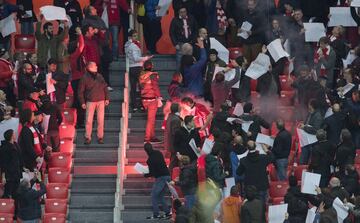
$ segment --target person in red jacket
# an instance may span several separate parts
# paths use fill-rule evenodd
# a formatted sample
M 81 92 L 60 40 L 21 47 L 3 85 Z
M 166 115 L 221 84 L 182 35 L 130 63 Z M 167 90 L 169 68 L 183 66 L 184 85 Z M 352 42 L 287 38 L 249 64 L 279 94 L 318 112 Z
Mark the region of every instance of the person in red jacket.
M 112 52 L 113 58 L 114 60 L 118 60 L 118 36 L 121 24 L 120 20 L 120 8 L 124 11 L 129 12 L 130 14 L 131 11 L 126 1 L 127 0 L 103 0 L 103 5 L 105 5 L 107 9 L 108 19 L 109 31 L 111 32 L 112 40 Z
M 11 86 L 12 76 L 16 74 L 16 72 L 12 64 L 9 60 L 9 55 L 8 53 L 4 48 L 0 49 L 0 90 L 4 91 L 6 93 L 8 101 L 10 105 L 15 106 L 16 102 L 16 98 L 12 89 L 13 87 Z
M 40 90 L 35 88 L 33 88 L 30 93 L 29 97 L 25 100 L 22 106 L 22 110 L 28 109 L 34 112 L 38 111 L 41 106 L 41 103 L 39 98 L 40 94 L 39 95 Z
M 139 77 L 139 81 L 141 93 L 141 97 L 143 106 L 147 111 L 147 121 L 146 126 L 145 137 L 144 142 L 158 143 L 161 141 L 155 137 L 155 126 L 156 114 L 158 107 L 162 104 L 161 100 L 162 100 L 158 83 L 159 78 L 159 74 L 157 72 L 153 72 L 153 63 L 148 59 L 144 64 L 144 69 L 141 73 Z
M 92 25 L 84 25 L 82 28 L 82 32 L 84 35 L 84 48 L 83 53 L 82 53 L 86 62 L 86 63 L 91 62 L 95 62 L 97 66 L 100 66 L 101 48 L 105 38 L 105 30 L 103 30 L 99 31 L 96 27 L 95 29 Z

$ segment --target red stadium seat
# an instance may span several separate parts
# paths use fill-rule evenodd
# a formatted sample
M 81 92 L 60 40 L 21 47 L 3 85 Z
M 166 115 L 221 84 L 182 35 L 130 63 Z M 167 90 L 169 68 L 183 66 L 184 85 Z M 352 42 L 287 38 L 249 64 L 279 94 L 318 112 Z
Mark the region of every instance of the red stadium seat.
M 280 87 L 282 91 L 290 91 L 294 90 L 291 86 L 291 80 L 290 82 L 287 75 L 281 75 L 280 77 L 279 75 L 280 83 Z M 294 79 L 292 76 L 291 79 Z
M 45 213 L 54 213 L 67 214 L 67 200 L 65 199 L 46 199 L 45 202 Z
M 69 168 L 70 169 L 72 164 L 72 160 L 71 153 L 59 152 L 58 152 L 51 153 L 51 154 L 49 162 L 49 167 Z
M 63 117 L 63 123 L 66 125 L 74 125 L 72 126 L 76 125 L 77 117 L 76 109 L 71 108 L 68 108 L 64 109 L 62 113 Z
M 251 91 L 256 91 L 257 84 L 257 80 L 251 79 L 250 86 L 251 90 L 250 88 Z
M 33 35 L 29 35 L 17 34 L 19 35 L 15 35 L 14 40 L 15 52 L 20 52 L 35 53 L 35 47 L 36 43 L 35 36 Z
M 272 181 L 278 181 L 278 178 L 276 169 L 274 165 L 272 164 L 268 166 L 269 174 L 271 182 Z
M 44 217 L 43 215 L 43 219 L 42 223 L 65 223 L 66 221 L 66 215 L 58 213 L 45 213 Z
M 71 108 L 73 106 L 74 100 L 74 96 L 69 94 L 66 95 L 65 108 Z
M 70 170 L 65 168 L 49 168 L 48 173 L 48 177 L 49 183 L 63 183 L 70 184 Z
M 272 181 L 274 182 L 270 182 L 269 192 L 269 196 L 272 198 L 279 197 L 284 197 L 286 194 L 289 187 L 288 182 L 280 181 Z
M 75 135 L 75 127 L 73 125 L 61 124 L 61 126 L 59 128 L 59 133 L 60 139 L 72 139 L 70 140 L 74 139 Z
M 292 106 L 293 104 L 293 100 L 295 92 L 296 91 L 282 91 L 280 92 L 279 105 L 282 106 Z
M 242 49 L 237 47 L 233 48 L 228 48 L 229 52 L 229 58 L 231 59 L 235 59 L 240 56 L 242 55 Z
M 14 200 L 12 199 L 0 199 L 0 213 L 13 214 L 14 214 L 15 208 Z
M 60 143 L 60 152 L 71 153 L 73 153 L 74 143 L 72 140 L 64 139 L 65 140 L 61 140 Z
M 68 191 L 68 184 L 60 183 L 48 183 L 46 186 L 47 191 L 46 195 L 47 199 L 68 199 L 69 192 Z
M 272 201 L 272 205 L 275 205 L 284 204 L 284 197 L 276 197 L 271 199 Z
M 294 175 L 298 181 L 301 181 L 302 175 L 303 170 L 307 170 L 308 166 L 309 165 L 298 165 L 300 166 L 296 166 L 294 170 Z
M 282 118 L 285 121 L 291 121 L 293 120 L 294 112 L 294 107 L 290 106 L 280 106 L 278 107 L 277 108 L 277 112 L 278 118 Z
M 13 216 L 14 218 L 14 214 L 8 213 L 0 213 L 0 223 L 14 223 Z

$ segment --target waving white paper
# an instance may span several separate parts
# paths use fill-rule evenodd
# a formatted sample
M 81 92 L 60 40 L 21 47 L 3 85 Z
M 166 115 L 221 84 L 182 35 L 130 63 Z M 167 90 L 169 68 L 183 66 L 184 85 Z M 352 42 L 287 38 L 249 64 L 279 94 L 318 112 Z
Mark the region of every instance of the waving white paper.
M 214 143 L 214 141 L 209 139 L 210 138 L 206 138 L 203 144 L 203 146 L 201 152 L 204 154 L 210 154 L 212 150 Z
M 312 207 L 312 208 L 308 210 L 307 214 L 306 221 L 305 223 L 313 223 L 316 215 L 316 207 Z
M 265 55 L 267 54 L 259 53 L 256 59 L 251 63 L 249 67 L 245 73 L 245 75 L 251 78 L 256 80 L 257 79 L 270 70 L 269 69 L 269 68 L 271 64 L 269 56 Z
M 216 49 L 218 52 L 218 57 L 222 60 L 227 64 L 229 63 L 229 50 L 225 47 L 217 40 L 214 38 L 210 38 L 210 46 L 212 49 Z
M 318 42 L 321 37 L 326 37 L 325 28 L 323 24 L 324 23 L 303 23 L 305 31 L 305 41 L 308 42 Z
M 347 83 L 343 88 L 343 91 L 342 92 L 338 92 L 339 97 L 340 96 L 343 96 L 351 90 L 355 85 L 351 83 Z
M 314 143 L 318 141 L 315 135 L 310 134 L 306 132 L 302 129 L 297 128 L 297 132 L 299 137 L 300 146 L 303 147 Z
M 149 169 L 148 166 L 145 166 L 139 163 L 136 163 L 134 167 L 134 170 L 141 174 L 147 174 L 149 173 Z
M 281 204 L 279 205 L 271 205 L 270 204 L 268 213 L 269 223 L 279 223 L 284 222 L 285 218 L 285 214 L 287 213 L 288 204 Z
M 52 75 L 52 73 L 48 73 L 47 75 L 46 73 L 46 84 L 47 94 L 49 94 L 56 91 L 54 84 L 51 83 Z
M 256 140 L 257 143 L 262 143 L 272 147 L 274 142 L 274 139 L 267 135 L 261 134 L 263 133 L 258 133 Z
M 44 17 L 47 21 L 60 20 L 64 21 L 64 20 L 68 21 L 68 18 L 67 18 L 65 9 L 61 7 L 51 6 L 52 5 L 48 5 L 40 8 L 41 15 L 42 13 Z
M 354 7 L 360 7 L 360 0 L 352 0 L 351 2 L 351 6 Z
M 160 17 L 162 17 L 166 15 L 170 5 L 171 5 L 172 1 L 173 0 L 159 0 L 158 7 L 159 5 L 160 9 L 156 11 L 156 15 Z
M 301 192 L 306 194 L 310 194 L 317 195 L 315 188 L 319 186 L 321 175 L 319 174 L 303 171 L 302 175 L 301 186 Z
M 202 156 L 201 155 L 200 152 L 197 147 L 195 140 L 192 138 L 189 142 L 189 144 L 192 149 L 197 156 L 198 157 Z
M 0 28 L 2 36 L 5 37 L 11 34 L 16 32 L 16 24 L 14 19 L 14 15 L 12 14 L 7 17 L 1 20 L 0 23 Z
M 250 127 L 253 122 L 254 121 L 243 121 L 241 125 L 243 130 L 246 132 L 248 132 Z
M 279 59 L 280 59 L 284 57 L 289 57 L 289 55 L 284 49 L 281 43 L 281 40 L 279 39 L 277 39 L 271 42 L 271 43 L 267 45 L 267 48 L 270 54 L 276 63 Z
M 247 31 L 251 31 L 252 25 L 252 24 L 247 21 L 246 21 L 242 23 L 241 29 L 242 31 L 236 35 L 239 36 L 245 39 L 248 39 L 249 35 L 247 32 Z
M 333 207 L 336 211 L 337 212 L 338 222 L 341 223 L 345 220 L 348 215 L 348 207 L 345 206 L 341 200 L 337 197 L 333 202 Z
M 235 115 L 239 117 L 240 116 L 244 113 L 242 104 L 238 102 L 235 106 L 234 110 L 233 111 L 233 115 Z
M 345 27 L 357 27 L 357 24 L 352 17 L 350 11 L 350 7 L 330 7 L 330 11 L 329 16 L 330 14 L 330 19 L 328 23 L 328 27 L 332 27 L 341 25 Z

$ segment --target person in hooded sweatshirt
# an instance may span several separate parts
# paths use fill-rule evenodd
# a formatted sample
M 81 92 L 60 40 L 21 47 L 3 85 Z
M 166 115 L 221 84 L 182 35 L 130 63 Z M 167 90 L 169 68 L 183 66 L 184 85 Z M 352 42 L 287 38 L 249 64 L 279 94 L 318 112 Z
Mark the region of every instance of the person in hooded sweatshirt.
M 230 190 L 230 196 L 226 197 L 222 202 L 220 216 L 221 222 L 226 223 L 240 223 L 240 217 L 242 201 L 240 195 L 239 188 L 236 186 L 232 186 Z

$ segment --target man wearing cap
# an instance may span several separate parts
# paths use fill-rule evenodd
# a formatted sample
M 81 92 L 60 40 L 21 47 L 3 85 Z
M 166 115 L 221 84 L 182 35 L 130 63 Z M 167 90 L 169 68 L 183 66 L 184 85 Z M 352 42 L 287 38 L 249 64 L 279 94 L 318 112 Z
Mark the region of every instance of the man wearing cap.
M 22 106 L 22 110 L 27 109 L 29 109 L 34 112 L 37 111 L 38 111 L 42 104 L 39 98 L 40 94 L 40 90 L 36 88 L 32 88 L 34 89 L 31 89 L 29 96 L 24 102 Z

